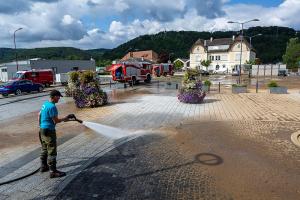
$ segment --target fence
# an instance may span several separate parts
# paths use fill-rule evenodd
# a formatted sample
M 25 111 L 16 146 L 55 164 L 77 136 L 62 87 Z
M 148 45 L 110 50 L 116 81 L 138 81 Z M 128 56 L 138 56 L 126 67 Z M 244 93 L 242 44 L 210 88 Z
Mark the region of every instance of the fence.
M 274 76 L 278 76 L 280 70 L 287 70 L 286 67 L 286 65 L 282 64 L 276 64 L 274 65 L 271 64 L 267 65 L 252 65 L 251 75 L 256 77 L 257 76 Z

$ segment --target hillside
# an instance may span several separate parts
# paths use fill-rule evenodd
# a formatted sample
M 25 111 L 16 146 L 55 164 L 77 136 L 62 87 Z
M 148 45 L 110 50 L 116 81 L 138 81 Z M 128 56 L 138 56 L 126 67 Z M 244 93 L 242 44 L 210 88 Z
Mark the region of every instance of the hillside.
M 115 59 L 120 58 L 128 51 L 137 50 L 147 50 L 151 49 L 159 53 L 167 52 L 174 53 L 170 56 L 174 59 L 180 57 L 185 58 L 189 58 L 189 51 L 191 47 L 197 39 L 210 39 L 210 37 L 217 38 L 221 38 L 232 37 L 233 34 L 237 34 L 237 32 L 229 31 L 219 31 L 211 33 L 209 32 L 204 32 L 182 31 L 177 32 L 173 31 L 167 32 L 161 32 L 157 34 L 153 35 L 146 35 L 140 36 L 121 45 L 116 48 L 106 52 L 103 54 L 102 59 L 106 59 L 111 60 Z M 284 54 L 288 40 L 296 35 L 296 31 L 292 28 L 280 27 L 254 27 L 244 30 L 244 36 L 252 36 L 260 33 L 264 35 L 258 37 L 252 38 L 252 46 L 256 49 L 257 55 L 263 63 L 274 63 L 282 61 L 282 55 Z M 245 39 L 249 41 L 249 37 Z
M 171 55 L 171 61 L 178 57 L 185 58 L 189 58 L 189 50 L 196 40 L 200 38 L 202 39 L 219 38 L 232 37 L 233 34 L 237 35 L 237 32 L 229 31 L 206 32 L 184 31 L 169 31 L 167 32 L 161 32 L 156 34 L 140 36 L 121 45 L 111 50 L 105 49 L 97 49 L 85 50 L 69 47 L 54 47 L 46 48 L 24 49 L 18 49 L 18 60 L 33 58 L 56 59 L 90 59 L 91 57 L 96 60 L 98 65 L 107 65 L 113 60 L 122 58 L 128 51 L 147 50 L 153 50 L 160 54 Z M 259 57 L 263 63 L 274 63 L 282 61 L 282 56 L 285 52 L 287 43 L 289 39 L 296 36 L 296 32 L 293 28 L 279 27 L 253 27 L 243 31 L 245 36 L 252 36 L 260 33 L 264 35 L 258 37 L 252 38 L 252 45 L 256 50 L 258 59 Z M 0 48 L 0 63 L 13 61 L 15 58 L 15 53 L 14 49 L 6 48 Z
M 105 51 L 108 51 L 108 49 L 101 49 L 83 50 L 75 48 L 69 47 L 48 47 L 50 48 L 46 48 L 24 49 L 17 49 L 18 55 L 18 60 L 20 60 L 32 58 L 36 58 L 51 59 L 56 60 L 60 59 L 83 60 L 87 60 L 91 58 L 91 57 L 96 60 L 99 60 Z M 0 48 L 0 63 L 9 62 L 15 60 L 15 51 L 14 49 L 6 48 Z

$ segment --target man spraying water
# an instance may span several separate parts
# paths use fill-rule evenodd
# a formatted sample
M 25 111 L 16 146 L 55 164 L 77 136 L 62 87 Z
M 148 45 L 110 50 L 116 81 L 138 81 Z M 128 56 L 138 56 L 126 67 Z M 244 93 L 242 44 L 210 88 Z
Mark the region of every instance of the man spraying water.
M 39 134 L 42 150 L 40 156 L 41 163 L 40 172 L 46 172 L 50 170 L 50 178 L 64 177 L 67 173 L 57 170 L 56 165 L 57 147 L 56 136 L 56 132 L 55 127 L 57 123 L 66 122 L 71 120 L 76 119 L 75 115 L 71 114 L 63 118 L 58 118 L 58 111 L 55 104 L 59 101 L 62 96 L 58 90 L 52 90 L 50 93 L 50 99 L 43 104 L 39 113 L 39 123 L 40 129 Z

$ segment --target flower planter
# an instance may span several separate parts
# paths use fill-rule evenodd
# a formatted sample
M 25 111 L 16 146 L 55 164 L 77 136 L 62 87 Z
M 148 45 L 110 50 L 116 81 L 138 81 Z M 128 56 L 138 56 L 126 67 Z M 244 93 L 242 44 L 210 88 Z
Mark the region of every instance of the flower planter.
M 285 87 L 269 87 L 271 95 L 272 94 L 287 94 L 287 88 Z
M 194 89 L 196 90 L 185 91 L 181 91 L 178 95 L 178 99 L 180 102 L 193 104 L 202 103 L 204 99 L 205 95 L 206 96 L 205 92 L 200 91 L 202 90 L 198 90 Z
M 236 94 L 243 93 L 247 93 L 247 87 L 245 86 L 232 86 L 232 93 Z

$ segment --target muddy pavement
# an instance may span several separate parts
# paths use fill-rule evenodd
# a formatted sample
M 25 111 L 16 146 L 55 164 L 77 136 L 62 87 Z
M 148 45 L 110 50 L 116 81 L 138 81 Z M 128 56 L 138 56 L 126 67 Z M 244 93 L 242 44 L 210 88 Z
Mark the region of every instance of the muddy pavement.
M 299 185 L 300 174 L 299 169 L 299 162 L 300 156 L 295 149 L 286 149 L 287 146 L 276 142 L 277 138 L 288 137 L 290 132 L 300 128 L 300 125 L 293 125 L 286 131 L 284 123 L 280 126 L 270 123 L 266 125 L 262 122 L 235 122 L 193 122 L 180 125 L 172 129 L 168 129 L 168 133 L 164 135 L 155 135 L 142 137 L 121 146 L 102 157 L 77 176 L 56 199 L 81 199 L 86 198 L 109 199 L 250 199 L 298 199 L 300 194 Z M 247 131 L 243 127 L 248 127 Z
M 259 94 L 209 94 L 204 104 L 195 105 L 181 104 L 176 98 L 176 91 L 160 89 L 154 85 L 141 88 L 133 88 L 130 92 L 110 94 L 117 100 L 102 108 L 76 110 L 73 104 L 62 105 L 59 109 L 63 115 L 72 112 L 82 119 L 101 123 L 105 121 L 107 125 L 137 130 L 150 129 L 152 134 L 140 137 L 121 145 L 98 158 L 81 171 L 76 172 L 77 176 L 62 188 L 56 199 L 203 199 L 297 199 L 300 194 L 299 186 L 300 174 L 300 149 L 290 141 L 291 134 L 300 129 L 300 96 Z M 10 148 L 15 148 L 22 145 L 26 140 L 30 145 L 30 141 L 26 136 L 32 134 L 31 139 L 36 137 L 35 133 L 31 133 L 36 119 L 32 119 L 31 124 L 25 129 L 21 118 L 16 118 L 15 123 L 19 125 L 18 129 L 12 125 L 8 128 L 15 128 L 15 132 L 10 132 L 11 140 L 16 132 L 21 135 L 27 130 L 23 140 L 17 141 Z M 96 137 L 79 124 L 72 122 L 58 125 L 57 132 L 61 138 L 68 132 L 72 134 L 85 133 L 80 135 Z M 42 189 L 38 185 L 34 190 Z M 33 190 L 27 192 L 30 196 Z M 7 146 L 1 150 L 8 150 Z M 28 114 L 34 116 L 34 112 Z

